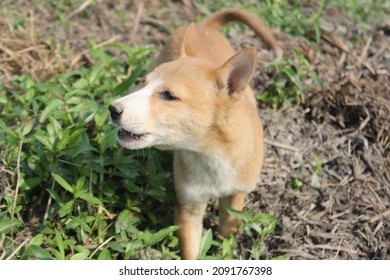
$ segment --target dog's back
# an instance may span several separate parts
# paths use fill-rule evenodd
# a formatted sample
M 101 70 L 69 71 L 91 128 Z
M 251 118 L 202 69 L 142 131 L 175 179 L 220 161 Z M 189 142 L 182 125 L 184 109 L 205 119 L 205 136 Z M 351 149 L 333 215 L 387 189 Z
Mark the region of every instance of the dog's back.
M 218 30 L 225 25 L 231 22 L 240 22 L 245 24 L 251 28 L 255 33 L 267 46 L 272 48 L 279 57 L 282 53 L 282 46 L 269 31 L 261 20 L 256 15 L 244 10 L 236 8 L 227 8 L 215 13 L 199 22 L 196 26 L 197 40 L 193 40 L 193 49 L 197 52 L 191 55 L 205 55 L 209 60 L 214 60 L 216 64 L 220 65 L 235 53 L 229 42 Z M 162 63 L 175 60 L 180 56 L 182 44 L 186 33 L 187 27 L 179 27 L 173 35 L 168 40 L 165 47 L 155 61 L 155 67 Z

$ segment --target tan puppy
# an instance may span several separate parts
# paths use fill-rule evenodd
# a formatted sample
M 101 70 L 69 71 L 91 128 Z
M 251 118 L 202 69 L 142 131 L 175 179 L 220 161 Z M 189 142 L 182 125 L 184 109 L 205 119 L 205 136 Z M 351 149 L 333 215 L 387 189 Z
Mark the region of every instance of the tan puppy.
M 218 198 L 220 218 L 219 227 L 220 233 L 224 236 L 237 232 L 239 224 L 237 219 L 228 214 L 227 208 L 242 210 L 246 193 L 250 192 L 256 187 L 263 162 L 263 136 L 262 125 L 257 112 L 256 100 L 249 86 L 255 68 L 256 52 L 255 48 L 248 48 L 236 53 L 227 40 L 216 30 L 229 21 L 241 21 L 249 26 L 270 46 L 281 54 L 280 45 L 257 17 L 250 13 L 239 9 L 225 9 L 211 16 L 198 24 L 180 28 L 171 36 L 165 48 L 157 59 L 155 68 L 147 75 L 144 83 L 140 89 L 113 102 L 109 107 L 112 121 L 120 127 L 118 137 L 120 144 L 129 149 L 137 149 L 151 147 L 174 150 L 174 178 L 178 204 L 175 215 L 176 223 L 181 226 L 179 232 L 180 247 L 183 259 L 197 259 L 202 230 L 202 222 L 207 202 L 213 198 Z

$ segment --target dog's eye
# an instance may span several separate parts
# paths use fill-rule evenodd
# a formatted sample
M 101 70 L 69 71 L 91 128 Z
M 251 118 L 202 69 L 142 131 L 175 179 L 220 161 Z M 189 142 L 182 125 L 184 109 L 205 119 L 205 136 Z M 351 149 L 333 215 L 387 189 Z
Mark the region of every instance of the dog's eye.
M 164 91 L 159 94 L 161 98 L 167 101 L 173 101 L 178 100 L 180 99 L 175 96 L 169 91 Z

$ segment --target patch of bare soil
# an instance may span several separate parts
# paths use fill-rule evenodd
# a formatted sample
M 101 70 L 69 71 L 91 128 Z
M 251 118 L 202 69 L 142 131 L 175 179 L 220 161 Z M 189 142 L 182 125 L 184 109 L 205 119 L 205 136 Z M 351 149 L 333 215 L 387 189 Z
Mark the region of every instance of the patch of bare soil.
M 324 90 L 312 90 L 306 93 L 299 107 L 286 108 L 278 112 L 267 110 L 261 111 L 265 126 L 265 137 L 272 141 L 300 148 L 299 152 L 276 147 L 272 145 L 267 147 L 266 163 L 262 176 L 262 182 L 256 192 L 251 195 L 251 205 L 260 203 L 261 211 L 267 211 L 279 217 L 281 222 L 276 234 L 267 240 L 267 254 L 269 258 L 288 253 L 295 259 L 390 259 L 390 154 L 390 90 L 390 40 L 387 27 L 375 28 L 364 36 L 366 41 L 352 49 L 348 48 L 341 38 L 331 33 L 325 33 L 316 57 L 312 62 L 323 83 Z M 301 181 L 303 185 L 299 190 L 293 188 L 293 182 Z M 344 34 L 349 39 L 354 34 Z M 300 46 L 292 41 L 292 45 Z
M 130 45 L 134 44 L 143 45 L 159 45 L 163 44 L 169 33 L 186 20 L 194 20 L 194 15 L 191 11 L 192 5 L 187 1 L 182 1 L 186 4 L 177 3 L 168 0 L 158 1 L 132 1 L 120 0 L 116 1 L 104 0 L 95 5 L 90 0 L 73 9 L 60 10 L 55 6 L 45 2 L 26 5 L 25 1 L 19 0 L 14 1 L 6 0 L 0 4 L 2 9 L 9 11 L 17 11 L 8 13 L 0 18 L 0 72 L 4 77 L 4 81 L 8 82 L 22 74 L 27 74 L 38 80 L 43 80 L 53 75 L 79 68 L 87 64 L 93 63 L 88 53 L 92 41 L 97 48 L 115 42 L 119 42 Z M 24 24 L 14 24 L 19 21 Z
M 277 36 L 283 39 L 287 50 L 297 47 L 304 52 L 323 82 L 323 89 L 312 89 L 305 93 L 301 104 L 276 111 L 269 109 L 261 109 L 267 142 L 266 159 L 259 187 L 249 195 L 247 206 L 279 217 L 280 221 L 275 233 L 266 239 L 265 258 L 272 258 L 286 253 L 294 259 L 390 259 L 390 47 L 389 26 L 372 26 L 370 31 L 361 32 L 353 23 L 338 21 L 337 17 L 326 17 L 336 26 L 342 24 L 344 33 L 323 32 L 321 43 L 313 49 L 291 37 L 277 32 Z M 28 7 L 21 1 L 2 1 L 2 8 L 15 9 L 29 19 L 23 30 L 9 28 L 11 17 L 0 18 L 0 69 L 6 81 L 26 72 L 39 79 L 44 79 L 52 75 L 92 62 L 87 52 L 88 40 L 93 40 L 100 44 L 118 41 L 130 44 L 151 44 L 160 46 L 170 31 L 175 29 L 179 24 L 194 20 L 194 16 L 201 13 L 188 1 L 101 1 L 96 5 L 69 12 L 66 17 L 73 22 L 71 29 L 52 17 L 56 14 L 45 6 L 38 4 Z M 259 51 L 259 67 L 254 83 L 258 93 L 273 80 L 272 70 L 265 68 L 264 63 L 272 60 L 272 53 L 262 48 L 261 42 L 249 31 L 230 39 L 237 46 L 255 45 Z M 240 248 L 244 257 L 249 255 L 250 248 L 245 241 L 245 236 L 239 236 Z M 52 29 L 56 30 L 54 38 L 57 48 L 47 45 L 45 35 Z M 63 58 L 61 64 L 53 64 L 54 58 L 62 55 L 59 48 L 72 55 Z M 365 39 L 352 48 L 345 43 L 356 36 Z M 299 183 L 303 183 L 300 188 L 293 188 Z

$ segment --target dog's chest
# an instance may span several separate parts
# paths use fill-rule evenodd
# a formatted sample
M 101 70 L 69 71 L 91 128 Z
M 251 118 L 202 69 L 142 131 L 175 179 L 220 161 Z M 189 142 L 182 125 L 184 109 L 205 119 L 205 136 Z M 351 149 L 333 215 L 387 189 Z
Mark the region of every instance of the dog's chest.
M 230 195 L 235 193 L 240 192 L 240 188 L 236 181 L 236 171 L 229 163 L 220 156 L 214 155 L 201 155 L 197 153 L 189 152 L 182 152 L 180 155 L 182 164 L 185 166 L 179 166 L 180 172 L 186 172 L 185 176 L 181 176 L 184 180 L 177 182 L 177 188 L 183 198 L 183 196 L 189 201 L 204 201 L 213 198 L 218 198 L 222 196 Z

